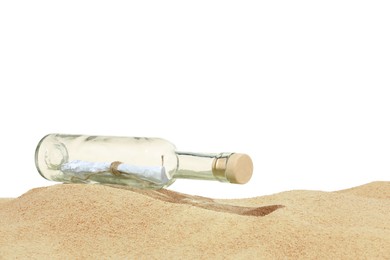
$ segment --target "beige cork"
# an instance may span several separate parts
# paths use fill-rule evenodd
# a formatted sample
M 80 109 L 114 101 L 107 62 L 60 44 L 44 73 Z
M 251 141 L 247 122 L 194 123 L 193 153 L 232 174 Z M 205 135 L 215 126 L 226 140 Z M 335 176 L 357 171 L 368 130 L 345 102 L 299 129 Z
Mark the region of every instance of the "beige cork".
M 248 155 L 239 153 L 235 153 L 230 156 L 229 157 L 227 161 L 225 175 L 226 177 L 231 183 L 244 184 L 248 182 L 251 179 L 253 171 L 253 164 L 251 159 Z

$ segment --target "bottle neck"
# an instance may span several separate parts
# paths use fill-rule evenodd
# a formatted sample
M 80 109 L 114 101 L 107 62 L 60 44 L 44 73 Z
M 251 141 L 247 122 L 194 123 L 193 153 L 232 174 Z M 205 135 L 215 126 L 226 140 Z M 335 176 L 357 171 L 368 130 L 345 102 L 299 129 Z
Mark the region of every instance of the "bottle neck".
M 226 163 L 229 157 L 233 153 L 196 153 L 175 151 L 178 159 L 178 168 L 173 177 L 174 178 L 188 179 L 211 180 L 217 180 L 223 182 L 229 182 L 225 175 L 225 169 Z

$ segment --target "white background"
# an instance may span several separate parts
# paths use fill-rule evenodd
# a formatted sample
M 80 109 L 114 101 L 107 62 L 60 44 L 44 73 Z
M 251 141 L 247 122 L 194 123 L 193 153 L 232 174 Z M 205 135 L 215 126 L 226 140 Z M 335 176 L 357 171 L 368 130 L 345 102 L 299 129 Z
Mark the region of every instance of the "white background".
M 242 186 L 202 181 L 177 181 L 170 189 L 193 194 L 222 198 L 251 197 L 294 189 L 337 190 L 379 180 L 390 181 L 390 6 L 385 1 L 109 1 L 0 1 L 0 111 L 1 115 L 0 176 L 0 197 L 16 197 L 34 187 L 55 184 L 42 178 L 35 169 L 34 152 L 36 144 L 45 134 L 54 132 L 80 134 L 164 137 L 173 142 L 181 150 L 204 152 L 245 152 L 252 156 L 255 168 L 254 176 L 248 184 Z

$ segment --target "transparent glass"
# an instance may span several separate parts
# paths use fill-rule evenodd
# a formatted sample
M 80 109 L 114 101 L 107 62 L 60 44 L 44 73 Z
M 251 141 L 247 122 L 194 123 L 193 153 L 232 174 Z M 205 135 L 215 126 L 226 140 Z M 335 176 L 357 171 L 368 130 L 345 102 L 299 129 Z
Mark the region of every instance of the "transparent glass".
M 227 181 L 224 177 L 216 176 L 213 172 L 213 164 L 217 158 L 227 158 L 231 153 L 208 154 L 177 152 L 175 146 L 170 142 L 160 138 L 128 137 L 95 136 L 79 135 L 49 134 L 40 141 L 36 149 L 35 158 L 36 167 L 41 175 L 46 179 L 60 182 L 101 183 L 117 184 L 149 189 L 159 189 L 170 185 L 178 178 L 188 178 L 195 179 Z

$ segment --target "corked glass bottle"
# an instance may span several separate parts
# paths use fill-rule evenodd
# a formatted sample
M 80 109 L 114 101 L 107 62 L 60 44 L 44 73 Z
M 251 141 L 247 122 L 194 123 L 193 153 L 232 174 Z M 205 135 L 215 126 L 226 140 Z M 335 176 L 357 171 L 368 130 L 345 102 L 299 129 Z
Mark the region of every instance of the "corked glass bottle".
M 148 189 L 157 189 L 169 186 L 178 178 L 207 180 L 217 180 L 223 182 L 242 184 L 248 182 L 252 175 L 253 165 L 250 157 L 246 154 L 234 153 L 192 153 L 176 151 L 175 146 L 171 143 L 163 139 L 157 138 L 131 137 L 95 136 L 79 135 L 49 134 L 40 141 L 36 149 L 35 156 L 36 167 L 41 175 L 48 180 L 63 182 L 116 184 Z

